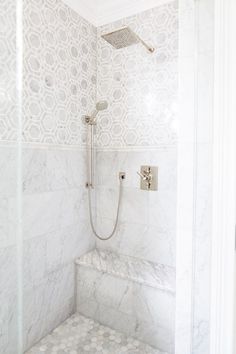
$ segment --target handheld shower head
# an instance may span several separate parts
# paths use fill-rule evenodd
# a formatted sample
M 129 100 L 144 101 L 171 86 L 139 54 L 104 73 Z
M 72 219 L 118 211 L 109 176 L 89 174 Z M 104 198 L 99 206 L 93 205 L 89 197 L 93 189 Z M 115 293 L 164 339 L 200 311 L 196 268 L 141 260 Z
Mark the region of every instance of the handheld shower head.
M 95 125 L 96 123 L 96 117 L 100 110 L 101 111 L 106 110 L 108 107 L 108 102 L 104 100 L 102 101 L 97 102 L 96 107 L 96 108 L 93 113 L 89 116 L 90 115 L 87 115 L 82 118 L 84 123 L 91 125 Z
M 93 112 L 92 117 L 95 118 L 99 112 L 100 111 L 106 110 L 108 107 L 108 102 L 104 100 L 102 101 L 97 102 L 95 111 Z
M 103 101 L 99 101 L 96 105 L 96 108 L 97 112 L 100 111 L 104 110 L 108 108 L 108 102 L 104 100 Z

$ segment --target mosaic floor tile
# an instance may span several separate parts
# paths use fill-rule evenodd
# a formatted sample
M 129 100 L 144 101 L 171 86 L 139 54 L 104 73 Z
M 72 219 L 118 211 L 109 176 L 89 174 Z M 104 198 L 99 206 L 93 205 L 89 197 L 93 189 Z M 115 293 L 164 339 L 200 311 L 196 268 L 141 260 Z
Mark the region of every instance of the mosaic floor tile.
M 159 351 L 149 346 L 148 345 L 102 325 L 92 320 L 77 314 L 75 314 L 67 320 L 50 334 L 44 338 L 36 345 L 24 354 L 38 354 L 42 353 L 49 354 L 120 354 L 126 353 L 133 354 L 168 354 Z

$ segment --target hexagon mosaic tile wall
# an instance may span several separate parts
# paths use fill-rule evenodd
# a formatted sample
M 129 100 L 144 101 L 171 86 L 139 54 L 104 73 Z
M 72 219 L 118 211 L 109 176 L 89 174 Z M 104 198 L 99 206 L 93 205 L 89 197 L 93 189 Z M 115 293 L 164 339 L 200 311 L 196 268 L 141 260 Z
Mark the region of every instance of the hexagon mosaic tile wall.
M 2 0 L 0 8 L 0 140 L 12 141 L 16 140 L 17 132 L 16 97 L 15 93 L 16 83 L 16 34 L 15 30 L 16 26 L 16 21 L 15 0 Z
M 23 111 L 23 141 L 61 145 L 85 145 L 86 128 L 81 121 L 81 116 L 93 110 L 96 97 L 96 72 L 98 76 L 97 97 L 109 100 L 109 110 L 101 113 L 97 139 L 97 147 L 108 148 L 147 147 L 160 147 L 176 144 L 177 70 L 177 2 L 173 2 L 117 22 L 99 28 L 97 41 L 96 29 L 71 9 L 58 0 L 24 0 L 24 76 Z M 1 21 L 0 32 L 1 49 L 0 54 L 1 69 L 0 74 L 0 139 L 11 141 L 16 140 L 17 124 L 15 97 L 15 16 L 14 1 L 4 1 L 0 14 Z M 127 24 L 150 44 L 156 47 L 155 53 L 151 55 L 140 45 L 118 50 L 114 49 L 100 37 L 101 33 L 107 32 Z M 10 39 L 6 42 L 5 37 L 6 30 Z M 98 66 L 96 61 L 98 55 Z
M 178 20 L 177 1 L 167 4 L 117 22 L 103 26 L 98 31 L 98 99 L 109 99 L 109 109 L 101 114 L 101 123 L 98 127 L 98 138 L 97 145 L 100 147 L 115 148 L 152 146 L 151 147 L 169 146 L 176 143 L 176 132 L 178 77 L 177 57 L 178 53 Z M 101 34 L 113 31 L 127 25 L 143 39 L 156 49 L 152 55 L 140 44 L 117 50 L 101 38 Z
M 83 145 L 85 138 L 85 128 L 81 121 L 82 115 L 93 109 L 96 95 L 96 29 L 71 9 L 58 0 L 24 0 L 24 104 L 23 141 L 30 142 L 70 145 Z

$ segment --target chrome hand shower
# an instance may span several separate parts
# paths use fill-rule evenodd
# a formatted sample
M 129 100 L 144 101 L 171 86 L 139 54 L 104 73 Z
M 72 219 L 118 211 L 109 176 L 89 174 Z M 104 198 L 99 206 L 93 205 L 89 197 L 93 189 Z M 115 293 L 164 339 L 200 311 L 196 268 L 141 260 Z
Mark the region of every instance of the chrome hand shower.
M 99 239 L 105 241 L 110 239 L 114 234 L 117 228 L 119 217 L 121 200 L 122 196 L 122 183 L 125 178 L 125 173 L 121 172 L 119 175 L 119 194 L 117 210 L 115 224 L 112 231 L 108 236 L 104 237 L 99 235 L 96 230 L 94 225 L 92 211 L 92 204 L 91 191 L 94 187 L 94 127 L 97 123 L 96 119 L 98 112 L 107 109 L 108 105 L 107 101 L 101 101 L 96 104 L 96 110 L 89 116 L 82 117 L 84 122 L 90 129 L 90 139 L 89 138 L 89 134 L 87 134 L 87 145 L 90 152 L 90 156 L 88 155 L 87 163 L 88 179 L 86 186 L 88 190 L 89 212 L 90 222 L 94 235 Z M 91 141 L 89 145 L 89 140 Z

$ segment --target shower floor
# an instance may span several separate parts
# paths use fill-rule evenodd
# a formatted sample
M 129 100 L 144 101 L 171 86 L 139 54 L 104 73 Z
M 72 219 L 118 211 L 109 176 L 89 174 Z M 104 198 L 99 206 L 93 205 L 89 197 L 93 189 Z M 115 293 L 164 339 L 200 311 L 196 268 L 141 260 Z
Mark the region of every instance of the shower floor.
M 50 334 L 44 338 L 36 345 L 26 352 L 26 354 L 38 354 L 42 353 L 51 354 L 57 353 L 58 354 L 119 354 L 125 353 L 134 354 L 166 354 L 141 342 L 102 325 L 92 320 L 77 314 L 75 314 L 67 320 Z

